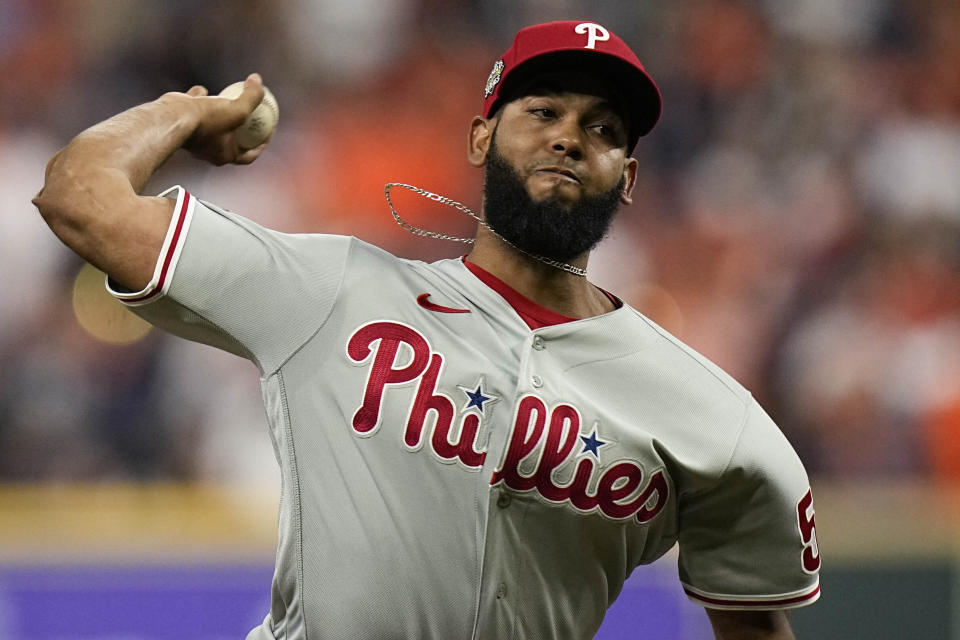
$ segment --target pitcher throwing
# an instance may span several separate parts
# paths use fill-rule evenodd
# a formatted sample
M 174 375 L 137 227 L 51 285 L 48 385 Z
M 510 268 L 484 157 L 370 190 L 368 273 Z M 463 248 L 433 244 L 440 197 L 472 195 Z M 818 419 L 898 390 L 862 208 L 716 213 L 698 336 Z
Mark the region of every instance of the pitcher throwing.
M 469 123 L 468 162 L 486 172 L 480 223 L 470 255 L 429 264 L 397 257 L 349 236 L 278 233 L 199 199 L 179 185 L 154 198 L 139 195 L 150 175 L 181 146 L 216 164 L 252 162 L 266 148 L 241 149 L 234 132 L 264 96 L 261 79 L 252 74 L 237 99 L 211 97 L 201 86 L 133 108 L 83 132 L 51 160 L 36 205 L 54 232 L 82 257 L 109 274 L 109 290 L 141 316 L 171 333 L 233 352 L 256 364 L 283 480 L 278 547 L 270 613 L 247 639 L 591 639 L 629 574 L 679 544 L 679 577 L 690 599 L 705 606 L 718 638 L 793 638 L 785 611 L 817 600 L 820 564 L 811 494 L 803 465 L 776 426 L 741 385 L 611 293 L 594 286 L 585 276 L 590 251 L 603 237 L 619 205 L 631 203 L 639 166 L 630 153 L 660 117 L 661 94 L 633 51 L 606 27 L 574 20 L 525 27 L 494 66 L 483 88 L 482 113 Z

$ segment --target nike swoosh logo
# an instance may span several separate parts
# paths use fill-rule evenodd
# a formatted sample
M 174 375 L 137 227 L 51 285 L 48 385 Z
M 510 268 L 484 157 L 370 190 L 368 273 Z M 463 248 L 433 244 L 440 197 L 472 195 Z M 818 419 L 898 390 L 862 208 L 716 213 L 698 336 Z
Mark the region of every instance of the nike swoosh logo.
M 417 298 L 417 303 L 424 308 L 431 311 L 445 313 L 470 313 L 470 309 L 460 309 L 443 306 L 434 303 L 429 300 L 431 293 L 422 293 Z

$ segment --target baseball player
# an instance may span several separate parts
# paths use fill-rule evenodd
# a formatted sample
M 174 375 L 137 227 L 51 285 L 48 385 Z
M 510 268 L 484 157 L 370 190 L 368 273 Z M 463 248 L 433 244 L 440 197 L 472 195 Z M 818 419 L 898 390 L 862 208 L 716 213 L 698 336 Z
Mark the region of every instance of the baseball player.
M 718 638 L 793 638 L 785 611 L 817 600 L 819 560 L 812 501 L 805 470 L 784 437 L 745 388 L 612 294 L 593 286 L 584 275 L 588 257 L 620 203 L 630 203 L 638 169 L 631 151 L 660 117 L 660 93 L 636 56 L 619 37 L 596 23 L 572 21 L 537 25 L 521 30 L 486 80 L 481 114 L 470 123 L 468 161 L 486 172 L 480 225 L 469 256 L 430 263 L 401 259 L 350 236 L 280 234 L 196 197 L 180 185 L 152 198 L 138 195 L 151 174 L 180 146 L 214 163 L 250 163 L 264 150 L 238 148 L 234 131 L 264 95 L 255 73 L 237 99 L 210 97 L 201 86 L 133 108 L 83 132 L 49 162 L 44 188 L 34 201 L 52 230 L 77 253 L 109 274 L 108 286 L 115 296 L 158 327 L 248 358 L 257 366 L 283 485 L 271 611 L 248 639 L 592 638 L 634 567 L 652 562 L 678 543 L 680 580 L 690 599 L 706 607 Z

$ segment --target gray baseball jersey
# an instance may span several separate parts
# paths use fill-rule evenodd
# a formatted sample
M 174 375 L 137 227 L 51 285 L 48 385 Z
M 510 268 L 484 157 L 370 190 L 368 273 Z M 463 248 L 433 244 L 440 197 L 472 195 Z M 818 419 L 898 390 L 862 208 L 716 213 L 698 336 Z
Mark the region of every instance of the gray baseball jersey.
M 263 397 L 282 478 L 278 547 L 270 613 L 249 639 L 340 638 L 382 640 L 392 638 L 592 638 L 632 569 L 655 560 L 679 542 L 680 579 L 690 599 L 710 607 L 785 609 L 811 603 L 819 596 L 819 560 L 808 480 L 799 459 L 778 429 L 741 385 L 627 305 L 600 316 L 532 329 L 504 297 L 475 275 L 462 259 L 426 263 L 398 258 L 352 237 L 276 233 L 173 188 L 178 203 L 152 281 L 142 292 L 112 292 L 150 322 L 183 337 L 219 347 L 252 360 L 261 372 Z

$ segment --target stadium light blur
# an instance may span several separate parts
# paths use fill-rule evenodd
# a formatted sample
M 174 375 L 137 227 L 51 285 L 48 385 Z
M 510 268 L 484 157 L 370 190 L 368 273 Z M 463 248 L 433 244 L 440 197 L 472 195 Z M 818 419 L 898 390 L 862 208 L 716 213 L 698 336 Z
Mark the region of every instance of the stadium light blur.
M 75 317 L 82 328 L 95 339 L 109 344 L 118 345 L 132 344 L 144 338 L 151 331 L 151 326 L 136 316 L 108 293 L 105 287 L 105 273 L 86 263 L 80 270 L 74 282 L 72 300 Z

